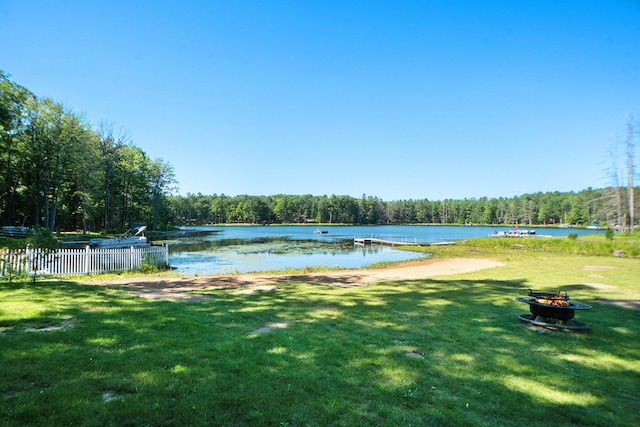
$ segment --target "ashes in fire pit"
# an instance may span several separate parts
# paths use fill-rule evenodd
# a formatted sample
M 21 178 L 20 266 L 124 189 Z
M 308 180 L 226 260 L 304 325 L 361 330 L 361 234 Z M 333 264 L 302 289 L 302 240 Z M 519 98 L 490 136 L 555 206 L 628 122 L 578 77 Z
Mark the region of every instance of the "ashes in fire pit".
M 531 314 L 525 314 L 518 316 L 520 320 L 539 326 L 553 328 L 579 330 L 589 328 L 588 324 L 573 320 L 575 314 L 575 310 L 586 310 L 591 309 L 591 306 L 571 301 L 566 291 L 553 294 L 546 293 L 529 290 L 529 297 L 517 297 L 516 300 L 525 303 L 529 304 Z

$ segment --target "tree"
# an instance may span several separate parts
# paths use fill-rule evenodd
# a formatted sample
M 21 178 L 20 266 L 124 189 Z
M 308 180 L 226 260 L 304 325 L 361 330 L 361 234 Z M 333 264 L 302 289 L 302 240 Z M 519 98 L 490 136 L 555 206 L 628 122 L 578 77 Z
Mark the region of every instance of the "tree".
M 605 197 L 610 200 L 604 205 L 605 214 L 608 218 L 609 214 L 615 218 L 615 228 L 625 231 L 633 231 L 635 224 L 635 196 L 634 189 L 635 167 L 635 146 L 640 126 L 638 121 L 630 118 L 627 123 L 627 135 L 625 139 L 622 143 L 613 144 L 609 150 L 609 154 L 611 161 L 611 165 L 608 172 L 613 186 L 606 190 Z M 619 169 L 619 158 L 625 158 L 624 164 L 626 168 Z M 627 177 L 626 188 L 626 198 L 624 192 L 624 177 Z M 624 150 L 624 154 L 620 153 Z
M 72 115 L 67 113 L 61 104 L 55 103 L 50 98 L 40 99 L 31 99 L 27 102 L 29 122 L 26 131 L 26 135 L 29 145 L 28 156 L 35 192 L 35 225 L 41 225 L 46 228 L 55 229 L 57 211 L 62 187 L 66 172 L 77 148 L 78 139 L 76 133 L 77 122 Z
M 36 97 L 25 88 L 11 81 L 8 74 L 0 70 L 0 157 L 2 174 L 0 174 L 0 213 L 7 224 L 13 224 L 15 219 L 15 200 L 22 183 L 23 176 L 20 172 L 19 161 L 24 155 L 25 146 L 19 137 L 24 125 L 24 115 L 26 99 Z
M 633 232 L 635 223 L 634 222 L 634 178 L 634 160 L 635 136 L 638 132 L 637 128 L 638 126 L 638 122 L 634 122 L 632 118 L 630 118 L 627 125 L 627 139 L 626 143 L 627 153 L 628 175 L 627 192 L 629 219 L 629 231 Z
M 120 149 L 119 159 L 114 172 L 115 177 L 114 182 L 117 187 L 115 192 L 120 200 L 120 202 L 117 207 L 114 201 L 114 207 L 117 211 L 118 227 L 125 228 L 133 222 L 143 222 L 148 213 L 149 207 L 153 205 L 149 201 L 149 194 L 151 193 L 152 170 L 151 160 L 147 156 L 143 150 L 133 145 L 123 145 Z
M 272 205 L 272 210 L 274 214 L 277 221 L 282 222 L 291 220 L 292 215 L 289 209 L 288 202 L 288 198 L 283 195 L 279 195 L 274 198 Z
M 172 192 L 177 181 L 176 181 L 173 168 L 169 163 L 157 158 L 152 161 L 149 165 L 149 173 L 150 195 L 152 201 L 153 211 L 152 223 L 155 230 L 158 224 L 161 208 L 163 205 L 163 198 Z
M 56 182 L 58 195 L 55 199 L 54 210 L 53 214 L 56 226 L 62 220 L 60 225 L 67 229 L 73 229 L 82 223 L 82 228 L 86 230 L 86 223 L 92 211 L 89 201 L 94 199 L 92 193 L 97 186 L 97 171 L 99 163 L 96 134 L 90 130 L 90 126 L 80 117 L 67 111 L 62 122 L 63 127 L 60 137 L 60 165 Z M 49 227 L 53 229 L 54 223 L 50 222 Z
M 227 210 L 228 202 L 228 197 L 223 194 L 212 199 L 210 209 L 215 223 L 224 223 L 228 222 Z
M 54 237 L 50 229 L 35 226 L 29 233 L 26 240 L 28 250 L 29 249 L 33 249 L 31 262 L 32 262 L 33 283 L 35 284 L 37 278 L 38 266 L 46 260 L 49 256 L 57 247 L 57 241 Z
M 110 230 L 112 226 L 112 220 L 113 208 L 112 203 L 114 192 L 116 185 L 116 167 L 119 162 L 122 149 L 129 141 L 129 136 L 121 131 L 118 135 L 114 135 L 113 124 L 103 122 L 98 126 L 99 145 L 100 155 L 102 159 L 102 166 L 101 170 L 102 176 L 102 188 L 103 214 L 104 219 L 103 226 L 105 230 Z

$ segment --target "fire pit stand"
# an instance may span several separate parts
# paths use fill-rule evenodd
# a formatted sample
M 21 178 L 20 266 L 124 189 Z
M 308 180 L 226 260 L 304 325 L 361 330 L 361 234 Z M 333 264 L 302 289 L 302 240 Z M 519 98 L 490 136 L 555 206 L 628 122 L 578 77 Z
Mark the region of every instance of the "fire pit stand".
M 575 330 L 582 330 L 589 329 L 589 325 L 585 323 L 579 322 L 574 320 L 575 310 L 587 310 L 593 308 L 588 305 L 570 301 L 567 292 L 554 294 L 529 291 L 529 297 L 517 297 L 516 300 L 525 303 L 529 304 L 531 314 L 524 314 L 517 316 L 521 320 L 541 327 Z

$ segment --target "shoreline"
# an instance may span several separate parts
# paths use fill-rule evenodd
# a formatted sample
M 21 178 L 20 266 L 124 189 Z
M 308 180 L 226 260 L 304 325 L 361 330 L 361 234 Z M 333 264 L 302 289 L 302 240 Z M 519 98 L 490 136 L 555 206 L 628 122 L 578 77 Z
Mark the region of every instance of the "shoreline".
M 405 263 L 397 266 L 368 270 L 364 269 L 342 270 L 326 272 L 278 275 L 274 274 L 247 273 L 235 275 L 222 275 L 175 277 L 139 277 L 91 282 L 79 282 L 86 285 L 119 287 L 136 296 L 157 300 L 163 299 L 176 300 L 201 300 L 209 297 L 204 295 L 198 295 L 197 291 L 220 290 L 227 290 L 242 293 L 252 293 L 258 291 L 276 291 L 279 284 L 298 282 L 318 284 L 340 287 L 348 287 L 367 286 L 373 283 L 385 281 L 418 280 L 424 278 L 467 273 L 501 266 L 505 264 L 490 259 L 478 258 L 453 258 L 437 259 L 427 259 Z

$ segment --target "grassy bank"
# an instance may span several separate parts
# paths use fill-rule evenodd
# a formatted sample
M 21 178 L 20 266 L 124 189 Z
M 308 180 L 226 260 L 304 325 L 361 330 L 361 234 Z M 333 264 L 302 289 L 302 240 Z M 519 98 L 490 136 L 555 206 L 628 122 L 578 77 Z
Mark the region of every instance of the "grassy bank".
M 569 254 L 611 257 L 614 251 L 622 251 L 621 256 L 640 259 L 640 234 L 636 233 L 632 235 L 615 235 L 612 240 L 608 240 L 602 235 L 593 235 L 581 236 L 575 239 L 564 237 L 547 238 L 543 237 L 513 238 L 477 238 L 464 241 L 452 246 L 400 247 L 398 249 L 403 249 L 428 253 L 432 253 L 436 256 L 468 256 L 477 253 L 484 255 L 489 254 L 499 255 L 511 253 L 515 251 L 547 253 L 552 254 Z
M 489 256 L 504 262 L 505 266 L 457 276 L 381 283 L 365 287 L 343 288 L 307 283 L 288 283 L 276 290 L 245 294 L 221 290 L 207 292 L 211 298 L 200 302 L 151 301 L 131 296 L 122 289 L 88 286 L 70 282 L 0 283 L 0 425 L 147 425 L 310 426 L 441 425 L 579 425 L 630 426 L 640 424 L 640 311 L 603 303 L 607 300 L 640 300 L 637 284 L 640 262 L 636 259 L 461 246 L 440 249 L 470 256 Z M 552 291 L 565 288 L 574 300 L 593 305 L 593 310 L 577 312 L 576 318 L 591 324 L 591 330 L 583 333 L 540 331 L 518 321 L 516 315 L 528 312 L 528 306 L 514 300 L 529 288 Z
M 614 251 L 622 251 L 624 256 L 640 258 L 640 238 L 633 236 L 617 236 L 612 240 L 608 240 L 601 236 L 586 236 L 574 240 L 567 238 L 531 238 L 517 239 L 509 238 L 497 239 L 493 238 L 479 239 L 473 239 L 470 243 L 481 247 L 517 248 L 542 252 L 588 255 L 592 255 L 611 256 Z

